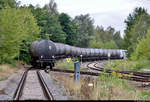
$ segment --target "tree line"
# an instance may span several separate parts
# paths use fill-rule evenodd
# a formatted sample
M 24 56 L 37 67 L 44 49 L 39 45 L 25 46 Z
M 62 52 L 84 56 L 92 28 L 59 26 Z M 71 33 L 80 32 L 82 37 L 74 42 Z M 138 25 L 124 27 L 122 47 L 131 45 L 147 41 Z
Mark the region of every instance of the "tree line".
M 120 31 L 116 31 L 113 27 L 110 26 L 105 29 L 101 26 L 94 26 L 94 21 L 89 14 L 74 16 L 76 17 L 72 18 L 66 13 L 59 13 L 57 10 L 57 5 L 54 0 L 50 0 L 50 2 L 43 7 L 35 6 L 31 5 L 27 6 L 20 6 L 20 4 L 14 0 L 0 0 L 0 63 L 12 63 L 16 60 L 22 60 L 28 63 L 30 58 L 29 51 L 29 47 L 32 42 L 36 40 L 49 39 L 55 42 L 65 43 L 70 45 L 87 48 L 87 47 L 94 48 L 120 49 L 123 48 L 129 50 L 128 54 L 130 58 L 135 59 L 140 59 L 139 56 L 141 54 L 141 49 L 145 52 L 149 50 L 146 44 L 149 40 L 148 32 L 148 28 L 150 24 L 150 16 L 144 8 L 136 8 L 133 13 L 129 14 L 128 18 L 125 20 L 126 26 L 124 39 L 120 36 Z M 144 46 L 147 50 L 143 49 Z
M 150 40 L 149 35 L 150 37 L 150 14 L 148 14 L 147 10 L 145 8 L 139 7 L 140 8 L 135 8 L 133 12 L 130 14 L 129 15 L 125 21 L 126 26 L 124 39 L 123 41 L 123 45 L 122 43 L 123 48 L 128 50 L 128 58 L 130 58 L 132 60 L 150 60 L 150 45 L 149 47 Z

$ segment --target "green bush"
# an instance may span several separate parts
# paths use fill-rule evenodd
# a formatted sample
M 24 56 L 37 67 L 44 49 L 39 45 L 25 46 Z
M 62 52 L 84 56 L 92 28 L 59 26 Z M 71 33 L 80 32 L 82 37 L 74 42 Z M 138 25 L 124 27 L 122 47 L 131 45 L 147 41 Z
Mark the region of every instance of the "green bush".
M 74 62 L 78 61 L 80 60 L 76 57 L 71 60 Z
M 118 49 L 118 47 L 116 43 L 114 42 L 116 41 L 111 40 L 111 41 L 104 43 L 104 48 L 109 49 Z
M 92 48 L 100 48 L 113 49 L 117 49 L 118 47 L 116 43 L 114 42 L 116 41 L 111 40 L 111 41 L 103 43 L 104 42 L 98 41 L 90 41 L 89 47 Z
M 99 41 L 98 42 L 96 41 L 90 41 L 89 46 L 91 48 L 103 48 L 104 46 L 103 42 Z
M 149 28 L 145 39 L 144 37 L 143 39 L 139 41 L 139 43 L 136 48 L 135 52 L 132 54 L 131 59 L 134 60 L 150 60 L 150 45 L 149 47 L 150 41 L 150 28 Z
M 136 62 L 133 66 L 133 70 L 136 71 L 140 70 L 142 67 L 143 66 L 141 62 Z
M 25 41 L 28 39 L 30 39 L 35 40 L 40 31 L 38 27 L 35 19 L 30 11 L 26 8 L 17 8 L 19 9 L 13 8 L 4 8 L 6 9 L 2 9 L 0 13 L 0 47 L 0 63 L 13 63 L 12 61 L 16 58 L 18 58 L 20 50 L 22 50 L 26 53 L 25 49 L 26 47 L 27 46 L 23 46 Z M 29 45 L 28 43 L 27 47 Z
M 57 62 L 57 67 L 60 68 L 71 70 L 74 70 L 74 64 L 71 60 L 71 62 Z

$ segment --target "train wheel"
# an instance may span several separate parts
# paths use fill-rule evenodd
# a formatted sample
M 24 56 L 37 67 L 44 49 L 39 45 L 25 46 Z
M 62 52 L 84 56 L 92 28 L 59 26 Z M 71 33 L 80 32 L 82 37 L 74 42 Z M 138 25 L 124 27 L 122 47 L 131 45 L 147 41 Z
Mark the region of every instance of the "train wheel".
M 50 64 L 50 69 L 54 68 L 53 67 L 53 63 Z
M 49 73 L 50 72 L 50 68 L 46 68 L 44 71 L 47 73 Z
M 52 67 L 56 66 L 55 65 L 55 63 L 52 63 Z
M 31 63 L 32 67 L 36 67 L 37 65 L 37 63 L 32 61 Z

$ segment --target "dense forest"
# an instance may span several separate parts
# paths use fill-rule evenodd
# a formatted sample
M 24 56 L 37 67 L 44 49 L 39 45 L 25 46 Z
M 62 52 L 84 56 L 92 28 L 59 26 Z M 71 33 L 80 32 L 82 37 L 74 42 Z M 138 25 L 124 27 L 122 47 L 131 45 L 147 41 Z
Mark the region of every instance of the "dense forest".
M 146 9 L 140 7 L 136 8 L 132 11 L 124 22 L 126 26 L 123 39 L 120 34 L 120 31 L 116 31 L 113 27 L 110 26 L 105 29 L 101 26 L 94 26 L 94 21 L 89 14 L 82 15 L 78 15 L 72 19 L 67 13 L 59 13 L 57 9 L 57 5 L 54 0 L 50 0 L 50 2 L 41 8 L 38 5 L 36 6 L 31 5 L 27 6 L 20 6 L 20 3 L 13 0 L 0 0 L 0 64 L 9 63 L 14 63 L 15 60 L 22 60 L 29 64 L 29 46 L 33 41 L 38 40 L 45 39 L 49 39 L 55 42 L 59 42 L 64 43 L 75 46 L 87 48 L 87 47 L 94 48 L 118 49 L 128 49 L 128 58 L 131 60 L 149 60 L 150 58 L 150 14 L 148 14 Z

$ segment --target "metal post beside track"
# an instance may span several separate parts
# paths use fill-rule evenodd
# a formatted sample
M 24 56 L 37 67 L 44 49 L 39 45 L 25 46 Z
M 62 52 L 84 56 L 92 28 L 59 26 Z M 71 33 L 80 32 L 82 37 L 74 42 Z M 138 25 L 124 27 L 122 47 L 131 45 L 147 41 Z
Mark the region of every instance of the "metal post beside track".
M 81 59 L 81 65 L 82 63 L 82 55 L 80 55 Z
M 74 63 L 74 72 L 75 70 L 74 75 L 74 80 L 75 82 L 79 82 L 80 80 L 80 62 L 78 61 Z
M 109 52 L 108 55 L 107 53 L 109 63 L 111 63 L 110 59 L 111 55 Z

